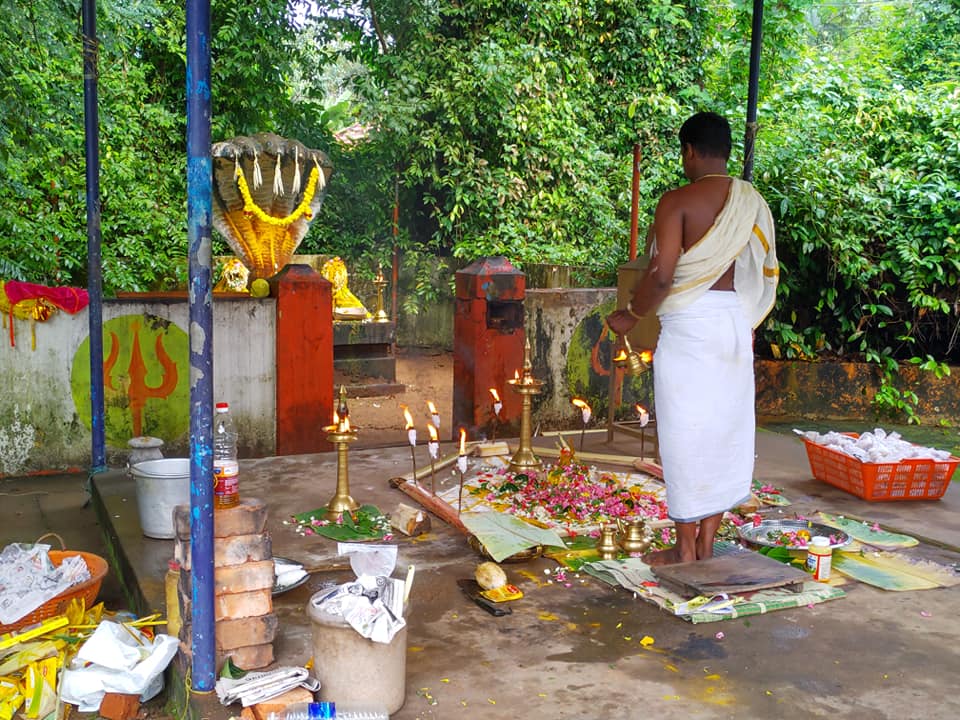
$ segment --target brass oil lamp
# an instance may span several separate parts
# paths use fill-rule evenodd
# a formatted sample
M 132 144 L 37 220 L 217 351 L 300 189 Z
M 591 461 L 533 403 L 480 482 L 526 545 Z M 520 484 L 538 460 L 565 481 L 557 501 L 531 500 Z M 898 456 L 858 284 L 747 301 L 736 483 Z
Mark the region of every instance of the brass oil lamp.
M 544 382 L 533 377 L 530 356 L 530 344 L 528 339 L 525 344 L 522 377 L 518 372 L 514 379 L 508 381 L 514 391 L 521 395 L 522 401 L 519 447 L 511 459 L 508 468 L 510 472 L 519 473 L 543 470 L 543 463 L 534 453 L 532 449 L 532 397 L 541 394 Z
M 335 494 L 326 506 L 330 514 L 339 514 L 356 510 L 360 505 L 350 496 L 349 489 L 348 462 L 348 445 L 356 439 L 358 433 L 350 427 L 349 412 L 346 402 L 346 392 L 345 387 L 341 386 L 338 406 L 334 416 L 334 423 L 324 428 L 327 433 L 327 440 L 335 445 L 337 452 L 337 482 Z

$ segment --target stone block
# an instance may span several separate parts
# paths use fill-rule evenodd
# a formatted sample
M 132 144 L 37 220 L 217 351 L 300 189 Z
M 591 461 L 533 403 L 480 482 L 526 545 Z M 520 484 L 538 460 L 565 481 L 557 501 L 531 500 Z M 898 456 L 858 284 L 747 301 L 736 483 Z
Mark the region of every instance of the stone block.
M 265 503 L 257 498 L 241 497 L 240 503 L 236 507 L 214 511 L 214 537 L 227 537 L 237 535 L 248 535 L 264 533 L 267 516 L 267 507 Z M 190 540 L 190 505 L 179 505 L 174 510 L 174 523 L 177 537 L 184 540 Z
M 218 567 L 236 565 L 252 561 L 268 560 L 272 558 L 272 541 L 269 533 L 238 535 L 214 538 L 214 566 Z M 183 568 L 189 570 L 191 566 L 190 539 L 175 539 L 174 556 Z

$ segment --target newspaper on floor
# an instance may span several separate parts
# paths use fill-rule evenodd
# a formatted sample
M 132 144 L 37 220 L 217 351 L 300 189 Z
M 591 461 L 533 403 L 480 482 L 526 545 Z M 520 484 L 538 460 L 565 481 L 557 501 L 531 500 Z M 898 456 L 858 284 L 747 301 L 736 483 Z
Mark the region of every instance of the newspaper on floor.
M 235 679 L 222 677 L 216 681 L 215 689 L 222 705 L 229 705 L 240 701 L 243 707 L 248 707 L 270 699 L 298 687 L 302 687 L 314 693 L 320 689 L 320 681 L 310 675 L 305 667 L 284 666 L 270 671 L 247 673 L 244 677 Z
M 14 543 L 6 546 L 0 554 L 0 624 L 11 624 L 19 620 L 71 587 L 90 579 L 89 568 L 81 555 L 65 557 L 59 566 L 55 566 L 49 556 L 50 545 Z

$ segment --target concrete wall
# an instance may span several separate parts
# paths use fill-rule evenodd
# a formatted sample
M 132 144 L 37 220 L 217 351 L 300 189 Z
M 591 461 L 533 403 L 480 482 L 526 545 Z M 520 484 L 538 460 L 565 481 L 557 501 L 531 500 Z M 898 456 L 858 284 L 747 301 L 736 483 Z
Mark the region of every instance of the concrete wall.
M 15 347 L 7 341 L 0 343 L 0 455 L 0 474 L 90 466 L 91 458 L 88 327 L 88 314 L 86 309 L 72 316 L 58 311 L 47 322 L 35 324 L 36 350 L 31 350 L 29 321 L 15 320 Z M 189 311 L 186 298 L 173 299 L 121 299 L 105 301 L 103 309 L 105 374 L 105 403 L 109 465 L 124 465 L 127 453 L 126 440 L 139 433 L 163 438 L 166 457 L 189 455 L 189 363 L 187 333 Z M 242 455 L 270 455 L 275 447 L 275 302 L 270 299 L 215 299 L 213 306 L 214 334 L 214 398 L 230 402 L 240 433 Z M 22 463 L 18 461 L 23 445 L 30 443 L 28 458 Z

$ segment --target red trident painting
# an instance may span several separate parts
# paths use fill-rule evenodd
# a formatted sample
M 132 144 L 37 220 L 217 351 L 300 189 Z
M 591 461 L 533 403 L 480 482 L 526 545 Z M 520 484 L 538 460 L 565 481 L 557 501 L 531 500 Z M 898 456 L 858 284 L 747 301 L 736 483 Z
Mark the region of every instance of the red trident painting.
M 106 321 L 103 327 L 104 358 L 103 369 L 106 441 L 112 446 L 125 447 L 130 438 L 145 435 L 159 437 L 169 444 L 187 433 L 189 428 L 188 337 L 184 331 L 168 320 L 149 314 L 123 316 Z M 71 387 L 78 418 L 89 428 L 91 424 L 89 355 L 89 339 L 85 339 L 75 353 L 71 375 Z

